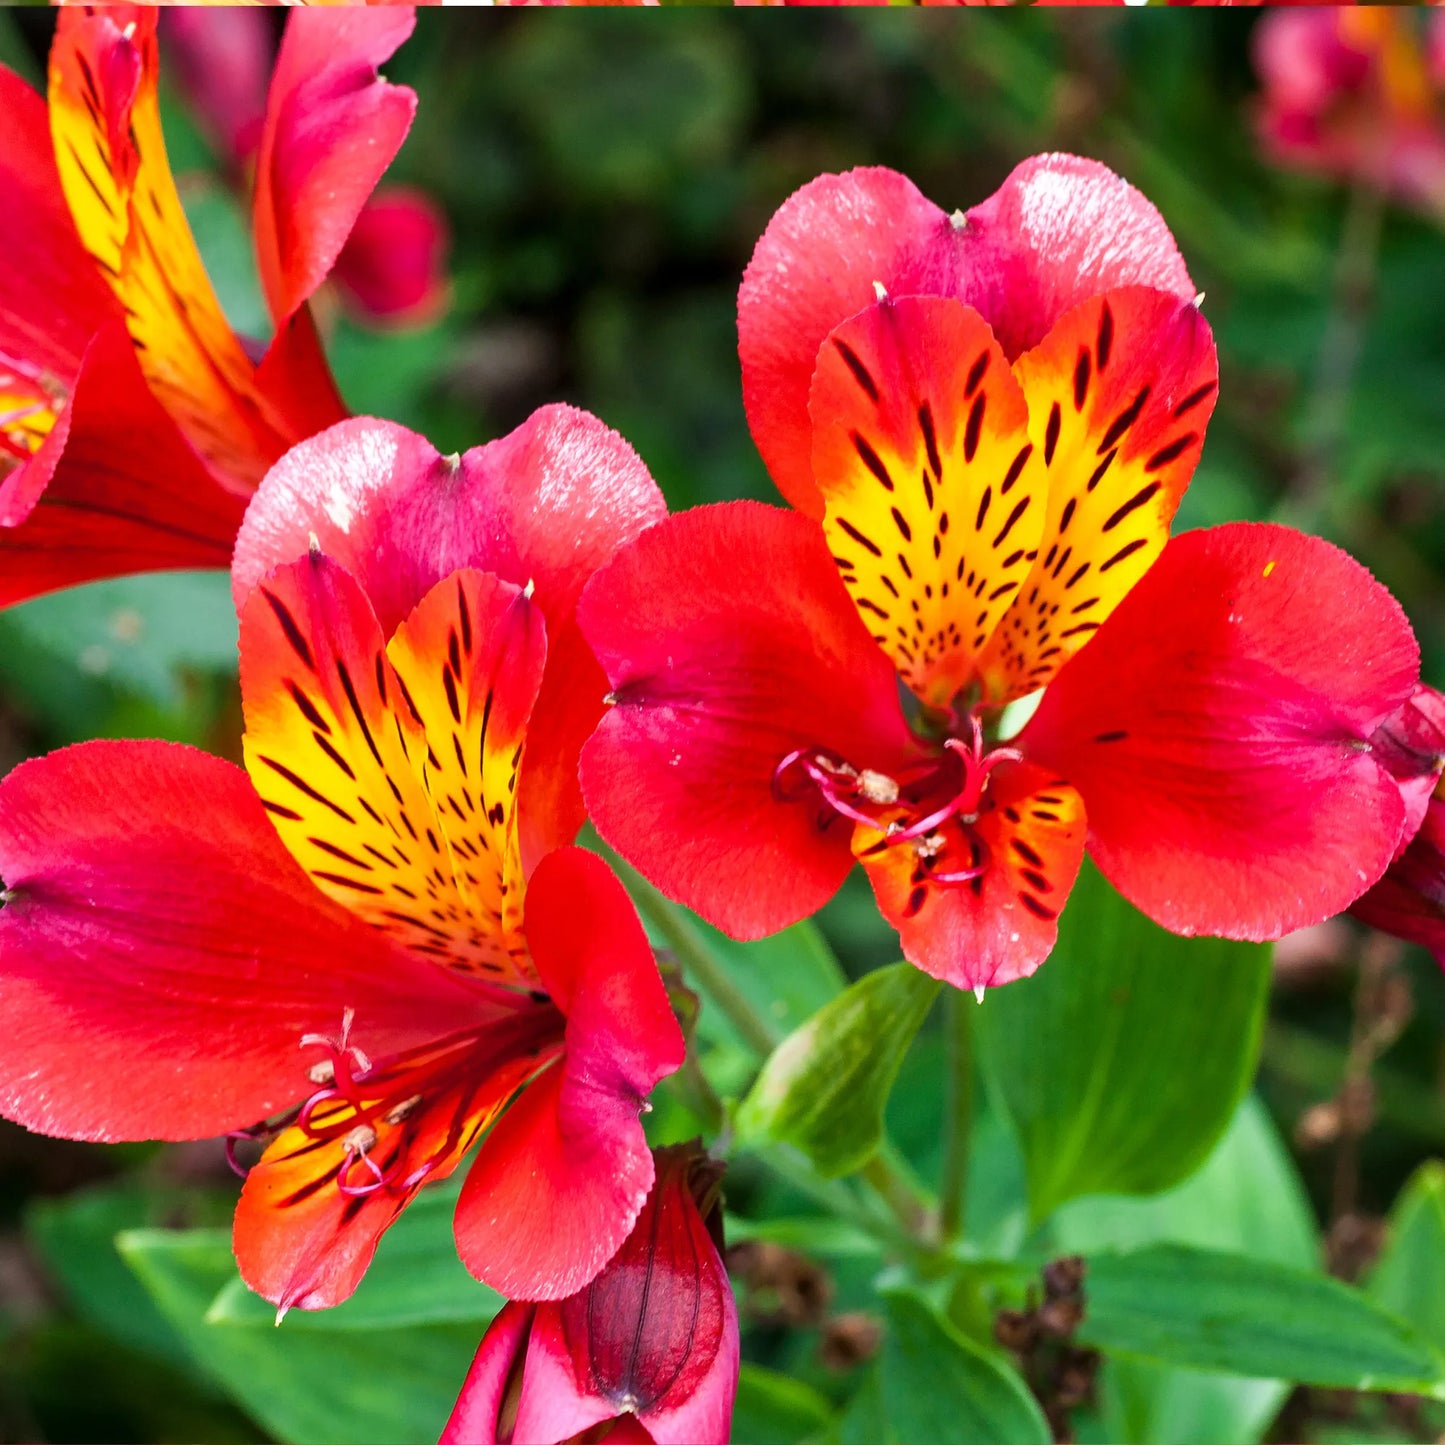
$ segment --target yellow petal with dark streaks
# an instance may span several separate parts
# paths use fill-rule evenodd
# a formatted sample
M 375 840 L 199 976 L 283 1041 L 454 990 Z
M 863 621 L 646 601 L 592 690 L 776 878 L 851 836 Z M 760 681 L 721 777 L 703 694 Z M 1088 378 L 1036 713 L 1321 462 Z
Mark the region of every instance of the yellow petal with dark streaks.
M 1089 300 L 1065 315 L 1038 347 L 1020 357 L 1014 368 L 1028 401 L 1031 436 L 1048 470 L 1047 518 L 1034 567 L 1019 590 L 981 665 L 988 698 L 1001 702 L 1028 694 L 1045 685 L 1089 639 L 1160 554 L 1168 538 L 1170 525 L 1198 460 L 1217 391 L 1217 361 L 1209 327 L 1193 304 L 1151 289 L 1129 286 Z
M 933 706 L 947 707 L 974 679 L 978 659 L 1036 557 L 1045 511 L 1045 470 L 1029 431 L 1025 399 L 992 332 L 977 312 L 950 298 L 915 297 L 877 303 L 831 332 L 820 351 L 811 394 L 814 475 L 825 502 L 824 531 L 846 586 L 870 631 L 914 693 Z
M 496 762 L 489 771 L 477 764 L 488 694 L 502 693 L 498 734 L 514 753 L 541 676 L 542 619 L 517 589 L 483 574 L 457 573 L 437 585 L 392 641 L 402 672 L 394 668 L 370 604 L 353 578 L 330 559 L 315 554 L 274 572 L 252 592 L 242 615 L 241 642 L 246 765 L 284 843 L 323 891 L 412 950 L 496 982 L 530 988 L 536 978 L 511 914 L 499 901 L 514 894 L 519 911 L 522 883 L 515 869 L 515 811 L 482 790 L 495 787 Z M 461 721 L 454 720 L 447 703 L 449 679 Z M 477 812 L 489 806 L 495 817 L 483 822 Z
M 249 492 L 288 443 L 255 388 L 255 369 L 226 320 L 204 268 L 182 207 L 166 154 L 157 99 L 156 11 L 139 7 L 64 10 L 60 14 L 48 69 L 51 125 L 59 174 L 79 235 L 122 303 L 143 373 L 154 392 L 222 481 Z

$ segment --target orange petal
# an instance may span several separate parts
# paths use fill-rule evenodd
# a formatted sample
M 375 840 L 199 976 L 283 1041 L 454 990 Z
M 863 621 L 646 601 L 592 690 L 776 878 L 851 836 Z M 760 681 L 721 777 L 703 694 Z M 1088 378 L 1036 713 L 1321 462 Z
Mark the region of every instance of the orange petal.
M 890 845 L 881 830 L 856 827 L 853 850 L 866 869 L 881 910 L 899 932 L 906 958 L 927 972 L 961 988 L 998 985 L 1032 973 L 1053 948 L 1058 919 L 1083 859 L 1086 833 L 1083 801 L 1068 783 L 1026 762 L 1001 765 L 991 778 L 974 823 L 955 817 L 925 838 Z M 982 869 L 971 879 L 939 882 L 940 877 Z
M 539 1063 L 531 1056 L 508 1061 L 480 1081 L 460 1071 L 443 1087 L 424 1095 L 406 1095 L 404 1078 L 394 1079 L 396 1099 L 362 1097 L 360 1110 L 343 1098 L 330 1100 L 312 1113 L 310 1131 L 294 1124 L 277 1136 L 247 1178 L 235 1219 L 234 1245 L 241 1273 L 253 1289 L 282 1308 L 324 1308 L 340 1303 L 355 1290 L 374 1254 L 379 1238 L 423 1186 L 447 1178 Z M 417 1068 L 419 1084 L 427 1082 L 425 1066 Z M 362 1193 L 378 1179 L 388 1182 Z M 352 1193 L 338 1186 L 343 1178 Z
M 59 17 L 49 68 L 51 130 L 63 189 L 80 237 L 121 301 L 146 379 L 191 442 L 225 482 L 249 492 L 288 443 L 254 385 L 255 369 L 226 320 L 205 271 L 181 205 L 164 147 L 157 96 L 156 10 L 117 5 L 104 10 L 65 9 Z
M 824 527 L 842 577 L 870 631 L 914 692 L 931 704 L 945 708 L 973 678 L 978 658 L 1036 557 L 1044 520 L 1046 476 L 1036 443 L 1030 440 L 1025 398 L 988 326 L 976 312 L 950 298 L 916 297 L 880 302 L 834 330 L 820 351 L 809 404 L 814 427 L 813 473 L 825 500 Z
M 1196 467 L 1217 390 L 1217 362 L 1210 330 L 1196 306 L 1149 288 L 1127 287 L 1090 299 L 1065 315 L 1038 347 L 1020 357 L 1014 368 L 1028 399 L 1030 432 L 1048 468 L 1048 507 L 1038 558 L 980 663 L 989 699 L 1002 702 L 1040 689 L 1082 647 L 1161 553 L 1177 506 Z
M 242 614 L 241 637 L 246 764 L 284 843 L 324 892 L 417 952 L 500 982 L 531 988 L 535 977 L 520 936 L 521 880 L 509 783 L 540 677 L 545 647 L 541 617 L 519 590 L 482 573 L 458 572 L 434 587 L 393 639 L 391 661 L 369 602 L 349 574 L 319 554 L 277 570 L 254 590 Z

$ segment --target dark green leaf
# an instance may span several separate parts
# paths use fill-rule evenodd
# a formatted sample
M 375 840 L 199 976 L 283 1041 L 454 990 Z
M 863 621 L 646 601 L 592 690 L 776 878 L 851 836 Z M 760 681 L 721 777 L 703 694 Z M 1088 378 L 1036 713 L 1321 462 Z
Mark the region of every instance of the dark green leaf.
M 62 1285 L 79 1315 L 110 1336 L 143 1353 L 171 1362 L 191 1363 L 173 1328 L 117 1252 L 115 1240 L 122 1231 L 186 1219 L 190 1222 L 221 1223 L 235 1206 L 232 1196 L 210 1196 L 195 1189 L 157 1188 L 138 1184 L 107 1185 L 32 1204 L 26 1216 L 27 1233 L 53 1277 Z
M 1071 1197 L 1092 1193 L 1153 1193 L 1177 1184 L 1201 1164 L 1226 1128 L 1252 1076 L 1258 1052 L 1270 968 L 1268 948 L 1254 944 L 1174 936 L 1142 917 L 1086 862 L 1061 921 L 1058 945 L 1036 975 L 987 995 L 976 1020 L 976 1034 L 990 1087 L 1022 1142 L 1032 1215 L 1039 1221 Z
M 1445 1163 L 1434 1159 L 1422 1165 L 1407 1183 L 1392 1209 L 1388 1224 L 1387 1244 L 1368 1282 L 1367 1292 L 1375 1302 L 1412 1324 L 1439 1349 L 1445 1350 Z
M 1318 1260 L 1318 1232 L 1298 1174 L 1265 1109 L 1250 1096 L 1205 1165 L 1185 1183 L 1161 1195 L 1146 1197 L 1094 1196 L 1069 1202 L 1051 1220 L 1050 1233 L 1059 1252 L 1082 1253 L 1168 1242 L 1225 1250 L 1307 1270 Z M 1100 1392 L 1106 1438 L 1168 1441 L 1175 1445 L 1239 1445 L 1258 1440 L 1279 1411 L 1291 1387 L 1286 1382 L 1203 1373 L 1123 1358 L 1106 1361 Z
M 888 1441 L 970 1445 L 1046 1445 L 1053 1437 L 1038 1405 L 1019 1376 L 997 1356 L 973 1345 L 916 1296 L 899 1291 L 886 1294 L 887 1330 L 881 1361 L 882 1415 Z
M 827 1429 L 836 1413 L 828 1401 L 814 1389 L 787 1376 L 751 1363 L 744 1363 L 741 1367 L 730 1438 L 734 1445 L 788 1445 L 817 1436 Z
M 802 1150 L 825 1177 L 837 1177 L 857 1169 L 877 1151 L 882 1136 L 884 1108 L 904 1055 L 942 985 L 904 962 L 867 974 L 787 1037 L 770 1056 L 735 1117 L 739 1138 L 747 1143 L 786 1142 Z
M 367 1331 L 332 1331 L 280 1328 L 267 1331 L 206 1323 L 205 1316 L 216 1293 L 235 1273 L 229 1230 L 181 1231 L 137 1230 L 120 1235 L 117 1246 L 201 1367 L 244 1409 L 279 1440 L 319 1445 L 356 1441 L 405 1442 L 436 1439 L 449 1414 L 480 1338 L 474 1325 Z
M 1445 1398 L 1445 1359 L 1411 1327 L 1376 1307 L 1360 1293 L 1330 1278 L 1232 1254 L 1167 1244 L 1126 1253 L 1096 1255 L 1089 1260 L 1085 1289 L 1088 1310 L 1078 1338 L 1107 1351 L 1204 1370 L 1338 1388 L 1413 1392 Z

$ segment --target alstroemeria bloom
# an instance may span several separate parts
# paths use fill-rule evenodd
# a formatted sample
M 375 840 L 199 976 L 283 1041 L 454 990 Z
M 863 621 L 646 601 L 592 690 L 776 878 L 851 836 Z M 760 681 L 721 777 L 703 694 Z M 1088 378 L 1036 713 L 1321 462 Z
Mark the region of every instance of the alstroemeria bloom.
M 583 754 L 583 788 L 599 831 L 662 889 L 735 936 L 759 937 L 813 913 L 860 859 L 910 961 L 952 983 L 982 988 L 1030 973 L 1047 954 L 1085 847 L 1128 899 L 1172 930 L 1264 939 L 1343 909 L 1381 874 L 1402 836 L 1406 811 L 1394 775 L 1371 754 L 1370 735 L 1411 693 L 1419 663 L 1414 638 L 1397 604 L 1355 563 L 1330 545 L 1275 526 L 1233 525 L 1168 539 L 1169 525 L 1197 458 L 1216 389 L 1214 347 L 1167 229 L 1147 201 L 1101 167 L 1066 157 L 1024 164 L 992 200 L 947 217 L 891 171 L 822 178 L 792 198 L 768 227 L 744 281 L 739 310 L 745 389 L 754 436 L 795 513 L 746 502 L 701 509 L 652 528 L 592 581 L 579 614 L 612 685 L 613 706 Z M 1037 706 L 1021 732 L 1007 704 Z
M 1257 128 L 1266 154 L 1279 165 L 1365 185 L 1436 214 L 1445 213 L 1445 122 L 1438 82 L 1424 51 L 1414 12 L 1367 6 L 1346 8 L 1325 7 L 1264 16 L 1253 37 L 1254 62 L 1264 88 Z M 1432 38 L 1441 35 L 1442 17 L 1429 14 Z
M 1445 762 L 1445 696 L 1422 685 L 1411 699 L 1376 735 L 1372 742 L 1385 756 L 1393 758 L 1410 819 L 1405 832 L 1409 839 L 1382 879 L 1352 906 L 1351 912 L 1368 925 L 1429 948 L 1445 967 L 1445 786 L 1441 780 Z
M 602 862 L 566 845 L 577 830 L 576 746 L 600 709 L 601 677 L 575 637 L 574 598 L 594 566 L 661 511 L 661 500 L 635 453 L 592 417 L 554 406 L 490 447 L 444 459 L 403 428 L 361 420 L 343 423 L 291 452 L 257 493 L 240 546 L 256 585 L 239 581 L 246 771 L 188 749 L 147 742 L 92 743 L 22 765 L 0 787 L 0 1002 L 8 1032 L 0 1068 L 0 1112 L 38 1131 L 92 1139 L 199 1137 L 238 1130 L 270 1141 L 242 1191 L 234 1238 L 243 1277 L 281 1307 L 331 1305 L 354 1290 L 382 1233 L 422 1184 L 447 1177 L 482 1138 L 456 1212 L 459 1250 L 473 1272 L 515 1298 L 564 1297 L 586 1284 L 624 1239 L 652 1183 L 652 1163 L 636 1117 L 647 1091 L 682 1060 L 682 1038 L 630 901 Z M 314 543 L 289 539 L 310 517 Z
M 290 17 L 261 131 L 254 218 L 259 270 L 277 333 L 261 360 L 227 323 L 196 249 L 166 157 L 157 98 L 156 10 L 112 5 L 61 13 L 50 58 L 48 107 L 20 78 L 0 69 L 0 174 L 14 219 L 0 242 L 0 606 L 64 585 L 135 571 L 227 565 L 244 506 L 268 468 L 294 443 L 345 416 L 305 303 L 331 268 L 365 201 L 409 129 L 416 96 L 380 80 L 375 71 L 412 29 L 410 9 Z
M 389 326 L 415 326 L 431 322 L 441 313 L 451 292 L 445 266 L 451 233 L 444 213 L 432 197 L 413 185 L 381 185 L 362 207 L 332 267 L 331 280 L 363 320 Z M 202 8 L 180 7 L 166 13 L 162 35 L 188 101 L 220 155 L 234 183 L 242 184 L 263 139 L 267 88 L 274 44 L 271 22 L 255 8 L 227 8 L 219 16 Z
M 719 1187 L 722 1170 L 693 1144 L 655 1150 L 655 1184 L 636 1225 L 615 1256 L 586 1289 L 560 1303 L 506 1304 L 487 1331 L 442 1439 L 443 1445 L 556 1445 L 577 1439 L 605 1438 L 623 1445 L 727 1445 L 739 1370 L 738 1314 L 721 1256 Z

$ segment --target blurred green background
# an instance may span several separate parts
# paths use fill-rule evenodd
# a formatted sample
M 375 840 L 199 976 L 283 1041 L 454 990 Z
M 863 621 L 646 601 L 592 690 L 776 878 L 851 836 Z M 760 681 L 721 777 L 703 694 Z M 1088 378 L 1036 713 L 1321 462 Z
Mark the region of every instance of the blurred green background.
M 415 426 L 446 452 L 499 436 L 545 400 L 566 399 L 597 413 L 634 443 L 676 508 L 738 495 L 777 499 L 745 428 L 736 363 L 735 290 L 753 244 L 779 202 L 816 173 L 867 163 L 898 167 L 947 210 L 981 201 L 1024 156 L 1063 149 L 1102 159 L 1138 185 L 1164 212 L 1200 288 L 1221 350 L 1221 398 L 1179 526 L 1276 517 L 1327 535 L 1362 559 L 1405 605 L 1423 645 L 1426 678 L 1445 685 L 1445 267 L 1438 228 L 1387 208 L 1371 283 L 1353 287 L 1344 307 L 1361 340 L 1347 388 L 1320 383 L 1322 345 L 1339 320 L 1338 251 L 1349 201 L 1342 187 L 1279 172 L 1260 161 L 1251 131 L 1250 35 L 1259 12 L 590 12 L 421 11 L 416 34 L 386 71 L 420 93 L 418 120 L 393 172 L 438 198 L 453 224 L 454 305 L 429 330 L 380 336 L 329 310 L 328 346 L 349 405 Z M 0 1126 L 0 1439 L 250 1440 L 280 1426 L 263 1408 L 256 1424 L 227 1400 L 245 1396 L 244 1364 L 223 1392 L 198 1371 L 108 1244 L 121 1225 L 225 1224 L 234 1190 L 212 1146 L 105 1149 L 40 1140 Z M 1414 1167 L 1445 1148 L 1445 985 L 1429 956 L 1340 924 L 1281 948 L 1259 1088 L 1298 1165 L 1336 1267 L 1354 1275 L 1368 1258 L 1377 1223 Z M 38 601 L 0 616 L 0 767 L 84 736 L 164 736 L 238 754 L 234 621 L 223 576 L 123 580 Z M 242 330 L 263 324 L 242 218 L 182 108 L 170 101 L 166 117 L 174 167 L 220 294 Z M 823 917 L 825 932 L 852 971 L 897 956 L 863 889 L 851 886 Z M 0 18 L 0 58 L 38 77 L 51 21 L 34 11 Z M 937 1137 L 910 1120 L 911 1101 L 927 1094 L 940 1045 L 925 1034 L 893 1104 L 897 1137 Z M 225 1277 L 223 1235 L 210 1257 L 170 1262 L 173 1291 Z M 477 1333 L 437 1341 L 455 1371 L 415 1385 L 449 1401 Z M 300 1348 L 306 1369 L 375 1369 L 362 1354 Z M 795 1351 L 767 1346 L 767 1358 L 815 1359 L 816 1328 Z M 256 1394 L 276 1388 L 257 1365 Z

